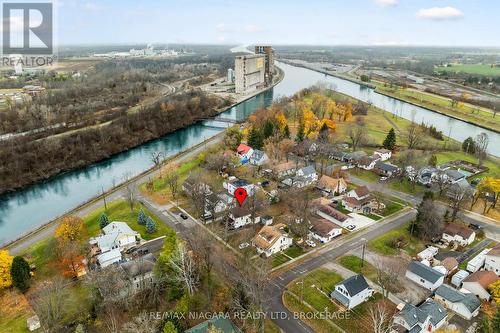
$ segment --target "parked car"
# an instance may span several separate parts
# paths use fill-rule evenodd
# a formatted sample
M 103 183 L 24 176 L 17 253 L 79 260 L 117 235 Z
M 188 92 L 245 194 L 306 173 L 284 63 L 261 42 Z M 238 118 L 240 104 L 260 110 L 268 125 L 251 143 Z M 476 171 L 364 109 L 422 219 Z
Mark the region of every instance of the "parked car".
M 316 247 L 316 243 L 314 241 L 310 240 L 306 240 L 305 243 L 310 247 L 314 247 L 312 248 Z
M 383 176 L 380 178 L 380 181 L 386 181 L 388 178 L 389 177 Z
M 469 226 L 471 229 L 477 230 L 482 229 L 482 226 L 479 225 L 474 223 L 470 223 Z
M 180 213 L 179 215 L 182 219 L 187 220 L 188 218 L 188 216 L 184 213 Z
M 355 225 L 349 225 L 345 228 L 349 230 L 354 230 L 355 229 Z
M 242 242 L 239 246 L 239 249 L 242 250 L 250 246 L 250 244 L 246 242 L 243 243 Z

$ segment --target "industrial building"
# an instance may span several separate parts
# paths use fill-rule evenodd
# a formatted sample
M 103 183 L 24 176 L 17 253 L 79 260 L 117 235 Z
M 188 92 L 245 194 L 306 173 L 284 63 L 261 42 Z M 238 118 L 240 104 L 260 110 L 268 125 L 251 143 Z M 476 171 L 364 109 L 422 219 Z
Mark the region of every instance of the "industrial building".
M 265 78 L 266 84 L 271 84 L 273 79 L 274 71 L 275 73 L 274 62 L 274 49 L 270 46 L 264 46 L 258 45 L 256 46 L 255 47 L 255 54 L 264 54 L 265 56 Z
M 265 66 L 266 56 L 261 54 L 254 54 L 252 55 L 248 55 L 236 56 L 235 61 L 235 89 L 236 93 L 245 94 L 251 93 L 259 89 L 265 85 Z

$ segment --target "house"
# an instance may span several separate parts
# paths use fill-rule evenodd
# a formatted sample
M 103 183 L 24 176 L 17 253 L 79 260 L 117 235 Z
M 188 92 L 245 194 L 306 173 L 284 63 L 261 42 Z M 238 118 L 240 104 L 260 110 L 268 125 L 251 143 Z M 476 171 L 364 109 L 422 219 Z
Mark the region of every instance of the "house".
M 473 273 L 467 277 L 462 281 L 462 288 L 474 294 L 480 298 L 480 299 L 489 301 L 491 296 L 488 291 L 488 286 L 500 279 L 494 272 L 484 270 Z
M 317 188 L 322 191 L 325 195 L 330 195 L 330 194 L 334 195 L 337 194 L 337 195 L 345 192 L 347 188 L 347 184 L 344 178 L 333 178 L 326 175 L 323 175 L 320 179 L 317 185 Z
M 457 170 L 453 169 L 447 169 L 445 172 L 444 176 L 446 177 L 447 181 L 451 183 L 451 184 L 455 184 L 460 181 L 460 180 L 465 179 L 465 175 Z
M 374 171 L 378 174 L 382 176 L 389 177 L 391 177 L 400 173 L 401 169 L 398 167 L 394 165 L 388 163 L 384 163 L 380 161 L 377 161 L 374 167 Z
M 260 217 L 260 223 L 264 225 L 271 225 L 273 222 L 273 217 L 268 215 L 267 215 Z
M 274 173 L 277 178 L 283 178 L 285 177 L 294 175 L 296 172 L 296 163 L 292 161 L 287 162 L 279 164 L 274 167 Z
M 474 193 L 474 189 L 473 188 L 469 183 L 466 178 L 463 178 L 452 184 L 451 185 L 448 189 L 446 193 L 447 197 L 453 200 L 453 199 L 462 197 L 465 193 L 469 192 L 470 193 Z
M 347 226 L 351 224 L 352 219 L 350 216 L 346 215 L 332 207 L 331 205 L 319 205 L 316 209 L 316 214 L 321 217 L 335 224 L 337 224 L 345 228 Z
M 249 162 L 250 164 L 260 166 L 270 161 L 266 153 L 263 151 L 256 149 L 254 149 L 252 154 L 251 154 L 249 158 Z
M 211 189 L 209 185 L 205 183 L 200 181 L 197 177 L 191 175 L 183 182 L 182 186 L 182 190 L 188 195 L 194 193 L 205 193 L 203 194 L 208 195 L 212 194 L 212 193 Z
M 466 246 L 471 244 L 475 238 L 475 232 L 471 229 L 462 224 L 456 223 L 449 223 L 445 228 L 442 235 L 442 239 L 447 242 L 452 242 L 457 243 L 462 246 Z
M 318 180 L 318 178 L 314 165 L 309 165 L 307 166 L 302 168 L 298 170 L 297 169 L 296 176 L 299 177 L 303 177 L 308 179 L 312 182 L 314 182 Z
M 330 159 L 334 159 L 340 161 L 344 161 L 345 157 L 347 154 L 345 152 L 339 151 L 332 151 L 331 153 L 330 151 L 329 157 Z
M 226 211 L 231 208 L 234 207 L 235 203 L 234 197 L 226 193 L 221 193 L 217 194 L 212 194 L 206 197 L 205 210 L 205 214 L 211 215 L 214 214 L 219 214 Z
M 228 178 L 228 180 L 223 183 L 223 188 L 227 189 L 228 193 L 232 196 L 237 188 L 244 188 L 249 196 L 253 195 L 254 189 L 254 185 L 243 179 L 239 179 L 233 176 L 233 177 Z
M 405 276 L 409 279 L 421 286 L 432 291 L 434 290 L 442 284 L 443 284 L 445 275 L 438 271 L 420 262 L 416 261 L 412 261 L 409 265 L 406 272 Z
M 485 263 L 486 256 L 489 252 L 492 249 L 484 249 L 477 255 L 468 262 L 466 267 L 467 271 L 468 271 L 472 273 L 479 271 L 479 269 L 481 269 Z
M 289 248 L 292 244 L 292 239 L 285 230 L 286 224 L 280 223 L 273 226 L 264 226 L 254 238 L 252 242 L 256 249 L 259 254 L 263 254 L 268 257 L 276 253 Z
M 240 158 L 243 164 L 243 161 L 248 162 L 249 159 L 253 152 L 253 149 L 249 146 L 245 144 L 241 143 L 237 148 L 237 153 Z
M 128 293 L 128 295 L 137 293 L 139 291 L 143 290 L 149 286 L 153 283 L 154 275 L 153 270 L 155 265 L 156 259 L 151 253 L 139 258 L 133 260 L 124 262 L 119 265 L 123 272 L 127 283 L 127 287 L 123 290 Z
M 115 249 L 110 250 L 97 255 L 96 260 L 97 258 L 97 262 L 101 268 L 103 268 L 115 263 L 119 262 L 122 260 L 122 256 L 121 252 L 119 248 L 115 248 Z
M 378 155 L 379 156 L 381 161 L 385 161 L 390 159 L 392 155 L 392 153 L 390 150 L 384 149 L 377 149 L 374 153 L 374 155 Z
M 351 309 L 360 304 L 366 301 L 373 295 L 374 291 L 372 288 L 370 288 L 366 280 L 363 275 L 359 274 L 348 278 L 336 285 L 334 290 L 331 294 L 331 298 L 341 304 L 348 309 Z
M 417 258 L 420 260 L 427 260 L 429 261 L 435 257 L 433 256 L 436 256 L 439 250 L 437 247 L 431 246 L 429 246 L 417 254 Z
M 197 325 L 183 332 L 186 333 L 207 333 L 211 332 L 230 333 L 241 333 L 241 330 L 229 319 L 222 315 L 223 316 L 216 316 Z
M 456 288 L 460 288 L 464 279 L 468 277 L 470 274 L 470 273 L 464 270 L 460 270 L 452 276 L 451 280 L 451 284 L 455 286 Z
M 470 293 L 463 293 L 446 284 L 443 284 L 436 289 L 435 292 L 434 300 L 440 303 L 446 308 L 451 310 L 467 320 L 471 320 L 474 317 L 478 315 L 481 303 L 479 299 L 474 295 Z
M 261 222 L 259 216 L 254 219 L 252 218 L 252 214 L 250 210 L 245 206 L 235 206 L 231 211 L 229 215 L 230 223 L 230 229 L 238 229 L 249 224 L 257 223 Z
M 422 184 L 423 185 L 430 185 L 438 175 L 439 171 L 439 170 L 433 167 L 427 166 L 419 170 L 417 177 L 418 182 Z
M 355 151 L 357 152 L 353 152 L 345 154 L 342 161 L 345 162 L 353 164 L 357 164 L 359 160 L 360 160 L 364 157 L 367 156 L 366 152 L 362 151 Z
M 485 261 L 484 268 L 485 270 L 494 272 L 498 275 L 500 275 L 500 245 L 497 245 L 489 250 L 489 251 L 485 256 Z
M 97 247 L 96 252 L 103 253 L 115 249 L 124 250 L 133 246 L 140 238 L 140 234 L 136 232 L 129 227 L 127 223 L 114 221 L 110 223 L 102 229 L 102 235 L 95 237 L 90 239 L 89 243 L 95 248 Z
M 406 303 L 399 313 L 396 313 L 393 319 L 393 325 L 394 323 L 393 331 L 398 332 L 406 332 L 417 333 L 432 332 L 437 330 L 446 323 L 447 313 L 443 306 L 437 302 L 431 299 L 427 299 L 426 301 L 417 307 L 409 303 Z
M 309 234 L 312 238 L 316 239 L 322 243 L 326 243 L 330 241 L 334 238 L 342 234 L 342 228 L 334 223 L 325 219 L 321 218 L 315 218 L 313 217 L 308 220 L 311 224 L 310 232 Z
M 380 159 L 378 155 L 373 155 L 375 156 L 365 156 L 360 159 L 357 163 L 358 167 L 365 170 L 372 170 L 379 159 Z
M 370 195 L 370 193 L 367 187 L 365 186 L 358 186 L 358 187 L 352 190 L 347 193 L 347 197 L 351 197 L 356 199 L 359 200 L 367 199 Z

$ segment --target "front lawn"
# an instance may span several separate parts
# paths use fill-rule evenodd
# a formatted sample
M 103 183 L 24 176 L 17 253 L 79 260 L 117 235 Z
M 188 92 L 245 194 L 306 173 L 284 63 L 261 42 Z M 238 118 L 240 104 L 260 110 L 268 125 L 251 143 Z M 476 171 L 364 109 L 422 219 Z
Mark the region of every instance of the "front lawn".
M 381 215 L 385 217 L 393 214 L 404 208 L 404 206 L 396 202 L 392 201 L 386 201 L 384 202 L 386 206 L 384 210 L 382 211 Z
M 125 200 L 117 200 L 107 204 L 107 211 L 103 206 L 91 212 L 83 218 L 87 226 L 90 236 L 94 236 L 100 233 L 99 218 L 104 211 L 106 212 L 110 221 L 116 221 L 125 222 L 135 231 L 139 232 L 143 239 L 148 240 L 162 236 L 172 232 L 172 229 L 167 226 L 156 216 L 151 213 L 147 208 L 143 207 L 145 214 L 151 217 L 156 222 L 157 231 L 153 233 L 148 233 L 146 230 L 146 226 L 138 224 L 137 219 L 139 210 L 141 205 L 136 203 L 133 210 L 131 210 L 128 204 Z
M 408 229 L 408 223 L 398 228 L 392 230 L 379 237 L 369 241 L 368 244 L 369 248 L 373 251 L 383 255 L 395 255 L 399 254 L 401 250 L 406 252 L 408 255 L 413 256 L 425 248 L 425 244 L 420 240 L 415 237 L 410 237 Z M 396 248 L 395 245 L 399 239 L 401 248 Z
M 367 278 L 375 282 L 377 277 L 377 272 L 376 268 L 365 260 L 362 267 L 362 259 L 354 255 L 346 255 L 341 257 L 338 261 L 339 261 L 340 265 L 358 274 L 363 274 Z
M 292 246 L 284 251 L 285 254 L 293 258 L 294 258 L 298 257 L 306 252 L 304 249 L 295 245 Z

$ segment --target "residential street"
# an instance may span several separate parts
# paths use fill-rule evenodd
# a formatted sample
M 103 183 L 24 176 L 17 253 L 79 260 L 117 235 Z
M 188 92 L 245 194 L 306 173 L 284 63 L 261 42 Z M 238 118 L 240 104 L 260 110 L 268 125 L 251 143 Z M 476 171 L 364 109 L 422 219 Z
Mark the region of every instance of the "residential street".
M 356 248 L 361 247 L 364 243 L 381 235 L 414 219 L 416 215 L 416 211 L 412 209 L 400 215 L 388 219 L 380 223 L 375 224 L 361 231 L 351 238 L 337 242 L 334 240 L 331 245 L 323 250 L 317 252 L 314 257 L 307 257 L 306 261 L 280 274 L 272 279 L 267 289 L 267 293 L 269 297 L 266 308 L 267 313 L 286 313 L 286 318 L 273 319 L 285 332 L 315 332 L 301 321 L 294 318 L 293 314 L 288 311 L 282 302 L 282 295 L 289 283 L 300 276 L 319 267 L 328 262 L 332 262 L 339 257 Z

